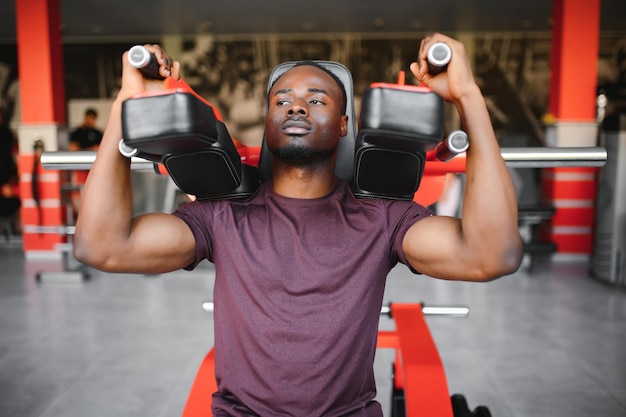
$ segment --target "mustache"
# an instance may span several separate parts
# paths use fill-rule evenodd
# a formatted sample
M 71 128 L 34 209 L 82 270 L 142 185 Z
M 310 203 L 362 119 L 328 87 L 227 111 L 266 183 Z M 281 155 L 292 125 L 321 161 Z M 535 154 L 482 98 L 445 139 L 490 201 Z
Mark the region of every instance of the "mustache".
M 290 127 L 294 126 L 299 127 L 310 127 L 311 125 L 310 121 L 305 117 L 301 115 L 291 115 L 287 117 L 286 117 L 282 124 L 283 127 Z

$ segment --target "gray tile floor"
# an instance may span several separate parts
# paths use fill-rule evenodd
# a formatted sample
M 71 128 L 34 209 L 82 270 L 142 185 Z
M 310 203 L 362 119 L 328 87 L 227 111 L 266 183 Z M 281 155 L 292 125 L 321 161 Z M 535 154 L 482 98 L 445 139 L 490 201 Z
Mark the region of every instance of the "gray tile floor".
M 55 265 L 24 260 L 19 246 L 0 245 L 0 417 L 83 417 L 180 416 L 197 367 L 212 344 L 212 323 L 210 314 L 203 311 L 200 304 L 211 297 L 214 270 L 208 263 L 196 272 L 176 272 L 159 276 L 115 275 L 92 271 L 91 280 L 70 284 L 36 282 L 35 273 Z M 588 278 L 587 264 L 550 263 L 531 274 L 523 269 L 511 276 L 486 284 L 444 282 L 410 274 L 404 266 L 396 267 L 389 276 L 386 301 L 470 306 L 471 312 L 468 318 L 427 318 L 446 368 L 450 393 L 464 393 L 471 407 L 487 404 L 494 417 L 626 417 L 626 292 Z M 380 401 L 388 408 L 391 377 L 390 362 L 394 352 L 380 349 L 376 364 Z M 388 319 L 381 318 L 381 328 L 393 325 Z

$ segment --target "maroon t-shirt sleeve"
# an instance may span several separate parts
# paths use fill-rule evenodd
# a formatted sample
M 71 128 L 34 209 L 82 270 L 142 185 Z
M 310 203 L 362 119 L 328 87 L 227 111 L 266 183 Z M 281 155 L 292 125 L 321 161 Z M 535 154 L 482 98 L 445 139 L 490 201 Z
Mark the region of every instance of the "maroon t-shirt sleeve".
M 409 228 L 418 221 L 433 215 L 433 212 L 427 208 L 412 202 L 402 202 L 398 201 L 390 206 L 389 219 L 396 222 L 395 225 L 391 225 L 393 233 L 391 237 L 392 247 L 392 253 L 397 261 L 407 266 L 414 273 L 419 273 L 419 271 L 414 270 L 407 260 L 402 247 L 404 237 Z
M 195 252 L 195 260 L 183 269 L 187 270 L 192 270 L 204 259 L 212 260 L 212 256 L 211 227 L 213 216 L 213 206 L 209 203 L 196 201 L 185 204 L 179 207 L 173 214 L 183 220 L 189 227 L 194 237 L 196 245 Z

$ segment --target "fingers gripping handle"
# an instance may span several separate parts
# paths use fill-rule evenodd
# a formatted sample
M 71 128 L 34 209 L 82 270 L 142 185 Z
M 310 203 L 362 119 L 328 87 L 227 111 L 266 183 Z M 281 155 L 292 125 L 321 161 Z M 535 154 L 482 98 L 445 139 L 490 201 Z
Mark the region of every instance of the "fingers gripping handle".
M 129 62 L 135 67 L 141 70 L 146 77 L 159 80 L 163 80 L 164 78 L 159 72 L 159 65 L 154 55 L 151 53 L 144 47 L 140 45 L 135 45 L 129 50 L 128 57 Z
M 431 46 L 428 50 L 427 55 L 428 71 L 430 75 L 435 75 L 445 70 L 452 57 L 452 52 L 450 47 L 445 43 L 441 42 L 437 42 Z

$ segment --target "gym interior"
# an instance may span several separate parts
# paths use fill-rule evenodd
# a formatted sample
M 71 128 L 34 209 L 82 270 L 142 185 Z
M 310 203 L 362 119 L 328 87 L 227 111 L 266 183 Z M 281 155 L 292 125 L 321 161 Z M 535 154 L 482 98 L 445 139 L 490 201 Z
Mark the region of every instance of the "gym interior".
M 387 278 L 384 306 L 414 305 L 422 312 L 426 340 L 434 342 L 434 360 L 443 372 L 443 397 L 461 394 L 477 417 L 482 405 L 495 417 L 620 417 L 626 415 L 626 127 L 626 32 L 623 27 L 626 6 L 618 0 L 554 0 L 541 5 L 483 0 L 471 4 L 446 0 L 431 6 L 396 0 L 382 6 L 370 1 L 346 2 L 345 11 L 324 0 L 287 19 L 279 2 L 263 2 L 263 11 L 252 1 L 217 7 L 207 2 L 126 3 L 66 0 L 15 1 L 3 6 L 0 28 L 0 107 L 4 124 L 15 140 L 10 148 L 17 172 L 2 188 L 0 229 L 0 417 L 107 416 L 193 416 L 192 393 L 214 342 L 212 315 L 214 268 L 208 261 L 195 270 L 156 275 L 110 274 L 82 265 L 72 257 L 72 239 L 82 181 L 95 157 L 95 149 L 76 153 L 68 149 L 69 135 L 81 122 L 86 108 L 98 110 L 97 129 L 104 130 L 110 105 L 120 85 L 120 54 L 135 44 L 160 43 L 181 62 L 184 77 L 191 87 L 220 110 L 231 134 L 245 146 L 258 147 L 263 133 L 264 95 L 270 70 L 281 62 L 309 58 L 341 62 L 352 71 L 356 115 L 366 87 L 373 82 L 395 83 L 412 60 L 422 37 L 437 30 L 462 39 L 467 45 L 518 195 L 520 232 L 524 242 L 524 259 L 518 272 L 488 283 L 448 282 L 414 274 L 399 264 Z M 168 175 L 156 174 L 153 163 L 136 158 L 132 173 L 134 213 L 173 210 L 189 198 Z M 398 390 L 397 348 L 380 343 L 375 362 L 378 397 L 386 416 L 410 416 L 409 375 Z M 449 168 L 450 172 L 433 174 L 444 181 L 436 199 L 427 203 L 441 215 L 462 216 L 463 169 Z M 381 311 L 380 334 L 399 328 L 394 316 Z M 460 122 L 445 108 L 445 130 L 453 130 Z M 428 392 L 430 379 L 426 376 L 411 390 Z M 244 9 L 258 12 L 256 19 L 245 18 Z M 341 19 L 320 17 L 325 8 Z M 179 10 L 197 10 L 191 18 Z M 453 417 L 448 409 L 434 414 Z M 119 8 L 131 8 L 120 18 Z

